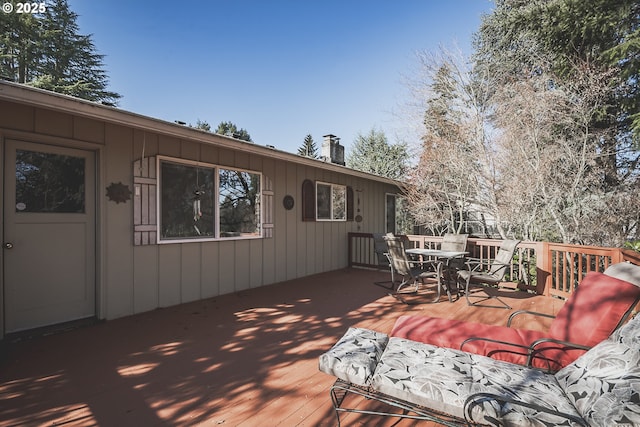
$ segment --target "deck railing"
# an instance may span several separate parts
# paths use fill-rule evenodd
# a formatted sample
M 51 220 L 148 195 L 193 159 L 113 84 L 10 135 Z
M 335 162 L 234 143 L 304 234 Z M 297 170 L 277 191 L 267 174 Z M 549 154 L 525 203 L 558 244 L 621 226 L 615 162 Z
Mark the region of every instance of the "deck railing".
M 515 283 L 521 289 L 543 295 L 565 298 L 573 292 L 576 286 L 589 271 L 604 271 L 609 265 L 623 261 L 628 261 L 640 266 L 640 253 L 625 249 L 563 244 L 559 243 L 522 241 L 519 245 L 514 256 L 512 265 L 506 276 L 507 281 Z M 372 268 L 379 268 L 378 259 L 374 251 L 373 233 L 348 233 L 349 250 L 349 265 Z M 489 261 L 493 260 L 502 241 L 493 239 L 468 238 L 469 256 Z M 443 237 L 436 236 L 408 235 L 409 244 L 413 247 L 438 249 Z

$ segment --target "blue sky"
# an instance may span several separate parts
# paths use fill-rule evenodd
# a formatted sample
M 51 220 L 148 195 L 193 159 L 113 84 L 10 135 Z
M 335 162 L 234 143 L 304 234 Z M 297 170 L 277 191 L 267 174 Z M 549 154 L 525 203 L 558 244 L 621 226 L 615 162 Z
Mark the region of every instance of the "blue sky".
M 91 34 L 98 52 L 104 55 L 111 89 L 123 95 L 119 108 L 168 121 L 178 120 L 193 124 L 199 119 L 209 122 L 214 129 L 222 121 L 230 121 L 249 132 L 254 142 L 295 153 L 307 134 L 311 134 L 320 149 L 323 134 L 336 134 L 348 151 L 357 134 L 366 134 L 372 129 L 385 132 L 390 142 L 395 142 L 405 124 L 400 111 L 408 96 L 403 80 L 417 66 L 415 51 L 435 51 L 441 45 L 470 51 L 472 34 L 479 28 L 481 14 L 490 12 L 494 4 L 487 0 L 227 0 L 193 1 L 69 0 L 70 8 L 79 15 L 78 22 L 81 34 Z

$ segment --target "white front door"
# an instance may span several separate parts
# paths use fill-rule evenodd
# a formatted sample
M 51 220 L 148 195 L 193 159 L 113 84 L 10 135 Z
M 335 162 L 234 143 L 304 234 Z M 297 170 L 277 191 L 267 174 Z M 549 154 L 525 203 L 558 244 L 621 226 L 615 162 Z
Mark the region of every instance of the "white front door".
M 4 185 L 4 240 L 3 244 L 5 332 L 7 333 L 95 316 L 95 153 L 88 151 L 10 140 L 5 144 Z

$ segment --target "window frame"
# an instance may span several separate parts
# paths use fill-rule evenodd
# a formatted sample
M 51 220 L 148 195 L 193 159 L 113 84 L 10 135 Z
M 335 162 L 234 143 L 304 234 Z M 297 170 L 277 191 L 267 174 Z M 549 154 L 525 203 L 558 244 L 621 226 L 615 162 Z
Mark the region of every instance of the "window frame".
M 384 208 L 385 216 L 385 233 L 402 234 L 408 233 L 407 226 L 403 226 L 403 220 L 408 218 L 399 215 L 406 203 L 406 198 L 404 195 L 396 193 L 385 193 L 385 204 Z M 390 220 L 389 215 L 389 202 L 391 198 L 393 201 L 393 229 L 389 229 L 389 224 Z
M 315 220 L 321 222 L 347 222 L 348 218 L 348 186 L 344 185 L 320 181 L 315 181 L 315 195 L 314 199 L 315 205 Z M 319 215 L 320 210 L 318 206 L 318 185 L 328 186 L 331 190 L 330 195 L 330 218 L 320 218 Z M 343 218 L 334 218 L 334 188 L 341 188 L 344 193 L 344 199 Z
M 157 244 L 191 243 L 216 241 L 249 240 L 260 239 L 264 238 L 264 229 L 263 224 L 265 216 L 263 195 L 264 185 L 264 177 L 262 172 L 230 166 L 198 161 L 158 155 L 156 159 L 156 169 L 158 172 L 156 194 L 156 213 L 158 220 L 158 226 L 156 232 L 156 240 Z M 198 168 L 203 168 L 213 170 L 214 176 L 214 191 L 213 200 L 214 232 L 214 236 L 198 237 L 172 238 L 166 238 L 162 236 L 162 227 L 163 223 L 162 212 L 162 198 L 163 180 L 162 163 L 170 163 Z M 220 169 L 230 171 L 245 172 L 259 176 L 258 202 L 259 206 L 257 211 L 259 216 L 257 223 L 258 230 L 256 234 L 235 236 L 228 236 L 222 237 L 220 230 L 220 204 L 219 200 L 220 192 Z

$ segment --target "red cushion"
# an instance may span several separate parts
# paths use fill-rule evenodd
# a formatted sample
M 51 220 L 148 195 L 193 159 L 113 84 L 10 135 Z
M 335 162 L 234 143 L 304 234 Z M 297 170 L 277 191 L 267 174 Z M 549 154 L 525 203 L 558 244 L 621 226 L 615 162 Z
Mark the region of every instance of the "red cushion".
M 398 337 L 442 347 L 460 349 L 464 341 L 471 337 L 481 337 L 504 341 L 511 343 L 527 346 L 532 342 L 547 335 L 543 332 L 528 330 L 457 320 L 422 316 L 409 316 L 398 317 L 390 336 Z M 526 350 L 518 347 L 482 340 L 474 340 L 464 344 L 462 350 L 469 352 L 488 356 L 513 363 L 526 364 Z
M 613 332 L 623 316 L 634 304 L 640 296 L 640 288 L 628 282 L 597 272 L 589 272 L 584 277 L 576 289 L 557 314 L 549 329 L 549 336 L 553 338 L 589 346 L 593 346 L 604 340 Z

